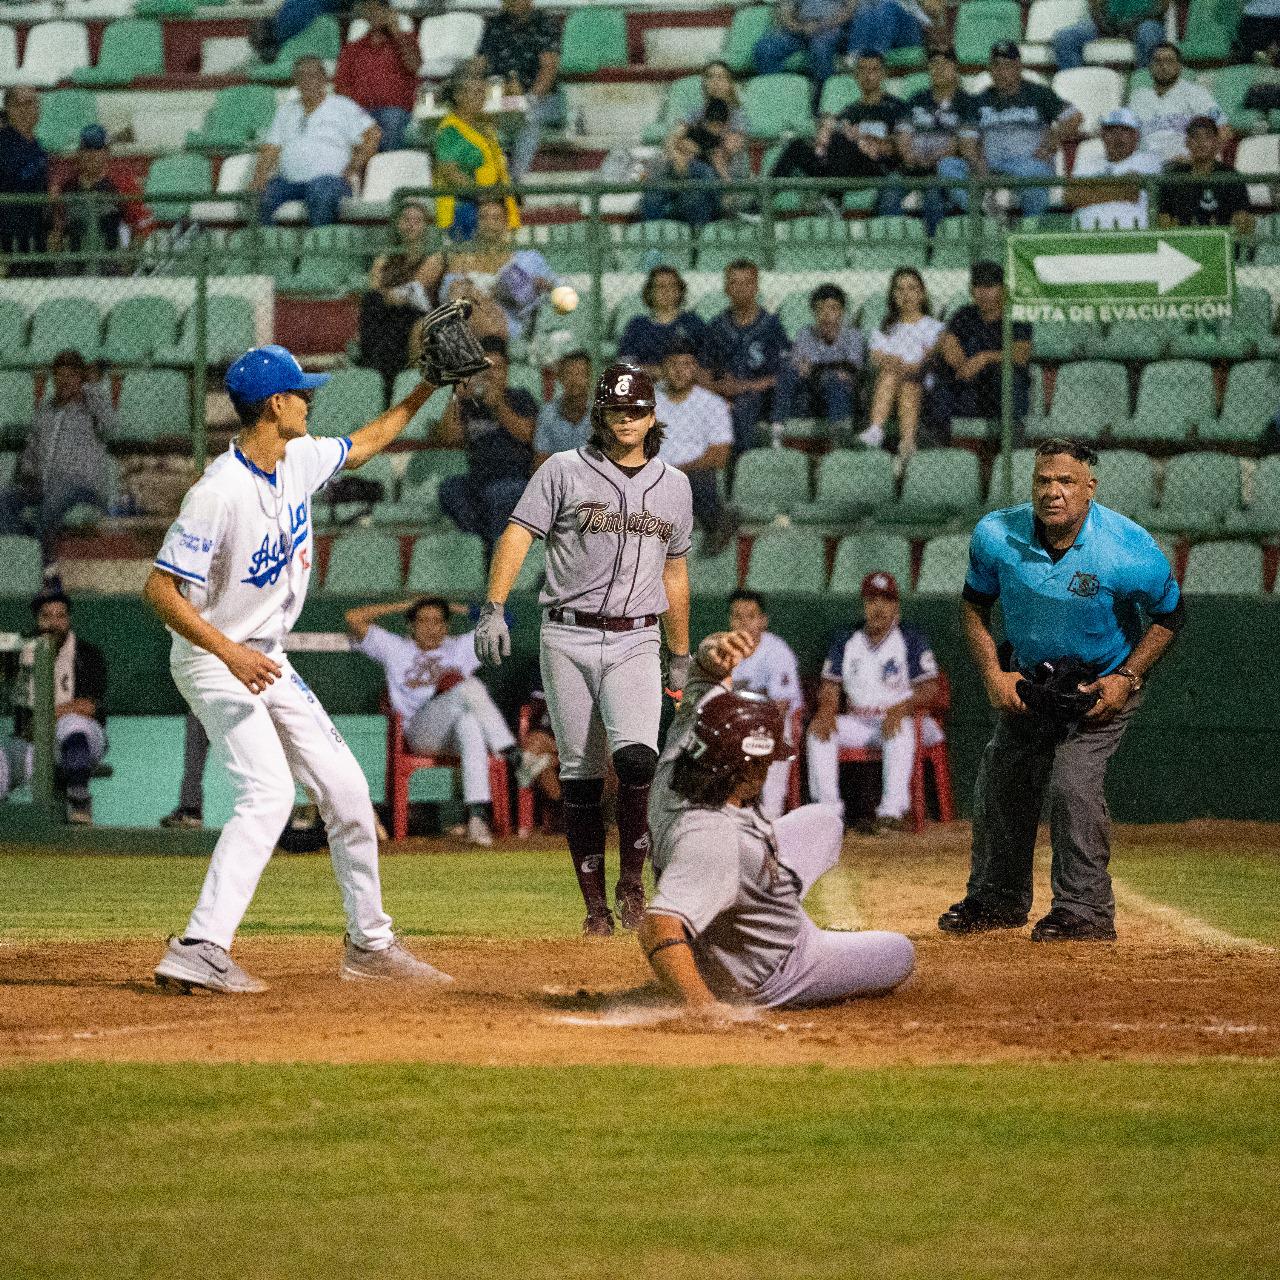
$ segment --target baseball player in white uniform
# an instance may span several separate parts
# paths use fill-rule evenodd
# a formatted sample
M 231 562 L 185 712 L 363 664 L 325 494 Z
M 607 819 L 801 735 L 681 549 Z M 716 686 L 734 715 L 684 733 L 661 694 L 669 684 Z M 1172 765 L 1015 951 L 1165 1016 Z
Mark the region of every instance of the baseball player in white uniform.
M 494 841 L 488 815 L 491 802 L 489 755 L 506 755 L 510 769 L 517 769 L 521 757 L 510 729 L 486 687 L 474 674 L 480 666 L 475 650 L 474 631 L 450 635 L 448 629 L 450 611 L 466 609 L 437 596 L 388 604 L 375 604 L 352 609 L 344 617 L 356 651 L 381 664 L 387 677 L 389 701 L 402 718 L 405 738 L 412 752 L 423 755 L 447 750 L 460 757 L 464 800 L 469 812 L 465 834 L 470 843 L 490 848 Z M 401 636 L 376 624 L 375 619 L 401 613 L 409 623 L 410 637 Z
M 786 741 L 795 746 L 794 718 L 797 711 L 804 706 L 796 655 L 786 641 L 768 630 L 769 620 L 763 595 L 754 591 L 739 588 L 730 595 L 729 620 L 731 631 L 748 634 L 754 642 L 754 651 L 735 666 L 732 679 L 734 689 L 757 693 L 776 703 L 783 718 Z M 770 766 L 760 801 L 761 812 L 768 818 L 776 819 L 782 816 L 793 766 L 791 761 L 779 761 Z
M 224 380 L 243 429 L 190 490 L 154 561 L 143 595 L 173 634 L 170 666 L 175 682 L 232 776 L 236 795 L 233 815 L 220 835 L 198 900 L 182 937 L 172 937 L 155 974 L 158 985 L 232 993 L 259 992 L 267 988 L 230 958 L 231 944 L 294 803 L 296 779 L 308 790 L 324 821 L 349 929 L 340 971 L 342 978 L 450 982 L 451 978 L 417 959 L 397 940 L 381 899 L 374 813 L 366 780 L 353 754 L 283 651 L 282 641 L 302 610 L 314 558 L 310 497 L 340 469 L 358 467 L 393 441 L 436 388 L 425 380 L 399 403 L 347 438 L 319 439 L 307 435 L 308 402 L 329 375 L 307 375 L 287 349 L 274 344 L 249 351 L 232 365 Z
M 939 692 L 937 663 L 926 638 L 916 628 L 900 624 L 899 587 L 892 573 L 877 572 L 866 575 L 860 588 L 866 617 L 861 629 L 836 635 L 824 664 L 816 712 L 809 726 L 807 749 L 809 788 L 814 800 L 843 812 L 838 779 L 839 747 L 880 747 L 882 754 L 882 794 L 871 829 L 876 835 L 903 829 L 910 804 L 910 781 L 915 759 L 916 742 L 913 716 L 934 706 Z M 922 726 L 922 743 L 931 746 L 942 740 L 941 728 L 927 715 Z M 839 715 L 839 700 L 842 690 L 847 700 L 847 713 Z
M 731 690 L 734 662 L 750 654 L 753 640 L 743 632 L 712 635 L 702 643 L 654 781 L 651 810 L 657 890 L 638 932 L 642 948 L 658 979 L 692 1015 L 732 1017 L 728 1004 L 745 1002 L 768 1007 L 815 1005 L 894 990 L 912 974 L 915 950 L 905 935 L 880 931 L 836 932 L 818 928 L 801 906 L 811 886 L 839 860 L 843 834 L 842 821 L 822 804 L 805 805 L 773 823 L 759 811 L 758 801 L 769 767 L 795 754 L 782 735 L 783 721 L 777 704 L 761 695 Z
M 567 841 L 587 910 L 584 933 L 604 937 L 614 931 L 605 888 L 602 796 L 606 766 L 611 760 L 619 782 L 617 806 L 621 866 L 614 896 L 623 928 L 637 928 L 644 911 L 643 864 L 649 850 L 648 795 L 656 764 L 662 689 L 658 619 L 662 618 L 669 652 L 667 688 L 681 690 L 689 668 L 689 590 L 686 560 L 694 521 L 688 477 L 657 457 L 664 433 L 654 414 L 655 390 L 647 374 L 627 364 L 613 364 L 599 377 L 593 407 L 593 435 L 586 447 L 554 454 L 533 475 L 496 547 L 475 645 L 482 662 L 497 664 L 511 649 L 503 607 L 534 537 L 546 539 L 546 581 L 539 600 L 544 607 L 540 639 L 541 676 L 559 753 Z

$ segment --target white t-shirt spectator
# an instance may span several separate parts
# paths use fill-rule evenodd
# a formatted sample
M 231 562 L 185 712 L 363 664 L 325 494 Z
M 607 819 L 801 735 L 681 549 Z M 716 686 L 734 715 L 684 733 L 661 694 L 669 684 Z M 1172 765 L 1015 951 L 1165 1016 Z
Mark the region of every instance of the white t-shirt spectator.
M 346 97 L 330 94 L 308 116 L 298 98 L 291 98 L 279 106 L 265 139 L 266 144 L 281 148 L 279 174 L 288 182 L 307 182 L 319 177 L 341 176 L 350 162 L 352 152 L 374 121 L 365 110 Z
M 909 364 L 920 364 L 932 351 L 945 328 L 942 321 L 932 316 L 924 316 L 912 323 L 898 321 L 887 331 L 877 329 L 870 344 L 873 352 L 896 356 Z
M 679 402 L 671 401 L 661 387 L 656 391 L 656 418 L 667 430 L 658 456 L 669 465 L 678 468 L 700 459 L 712 446 L 733 444 L 733 429 L 729 405 L 726 400 L 705 388 L 696 386 Z
M 1163 162 L 1185 155 L 1185 136 L 1187 124 L 1196 116 L 1209 116 L 1221 128 L 1227 118 L 1207 88 L 1183 75 L 1162 95 L 1157 95 L 1153 86 L 1145 86 L 1135 91 L 1128 105 L 1138 118 L 1141 126 L 1141 149 L 1154 153 Z
M 385 670 L 389 698 L 394 709 L 407 721 L 436 694 L 442 675 L 448 671 L 455 671 L 464 678 L 474 674 L 479 665 L 474 643 L 474 632 L 447 636 L 438 648 L 424 651 L 410 638 L 396 634 L 376 625 L 371 625 L 362 640 L 352 646 L 354 650 L 380 663 Z
M 1144 188 L 1136 201 L 1110 201 L 1091 204 L 1078 208 L 1075 215 L 1078 226 L 1087 230 L 1117 230 L 1146 229 L 1148 225 L 1148 193 Z M 1125 175 L 1142 175 L 1157 174 L 1162 171 L 1162 162 L 1154 153 L 1140 149 L 1121 161 L 1111 162 L 1103 154 L 1076 167 L 1074 177 L 1119 177 Z

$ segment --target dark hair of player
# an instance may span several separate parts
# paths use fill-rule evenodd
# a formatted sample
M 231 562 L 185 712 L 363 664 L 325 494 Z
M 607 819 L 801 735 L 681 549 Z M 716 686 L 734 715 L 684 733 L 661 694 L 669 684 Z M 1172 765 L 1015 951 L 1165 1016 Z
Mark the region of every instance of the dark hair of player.
M 1050 438 L 1041 442 L 1035 449 L 1036 458 L 1063 455 L 1069 456 L 1092 467 L 1098 463 L 1099 459 L 1097 452 L 1088 445 L 1080 441 L 1063 438 Z
M 449 614 L 449 604 L 447 600 L 438 596 L 426 596 L 415 601 L 405 612 L 405 618 L 412 626 L 421 610 L 428 608 L 433 608 L 439 611 L 442 620 L 447 622 Z

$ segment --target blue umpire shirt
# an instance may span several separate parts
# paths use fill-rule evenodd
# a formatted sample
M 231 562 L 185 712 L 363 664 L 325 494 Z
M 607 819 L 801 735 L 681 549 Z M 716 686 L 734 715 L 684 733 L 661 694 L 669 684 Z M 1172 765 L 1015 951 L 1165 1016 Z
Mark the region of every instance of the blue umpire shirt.
M 1000 602 L 1006 635 L 1014 650 L 1014 666 L 1024 671 L 1043 661 L 1075 656 L 1107 674 L 1122 664 L 1144 631 L 1143 614 L 1156 623 L 1177 613 L 1181 593 L 1166 557 L 1150 534 L 1134 521 L 1093 501 L 1076 541 L 1056 562 L 1041 539 L 1031 503 L 992 512 L 981 520 L 972 534 L 964 597 L 974 604 Z

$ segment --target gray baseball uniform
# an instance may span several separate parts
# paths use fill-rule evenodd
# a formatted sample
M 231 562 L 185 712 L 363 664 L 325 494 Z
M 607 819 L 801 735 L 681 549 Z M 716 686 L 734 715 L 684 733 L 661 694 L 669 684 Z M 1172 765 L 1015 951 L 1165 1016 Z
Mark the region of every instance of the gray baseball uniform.
M 657 749 L 661 702 L 660 643 L 656 620 L 668 607 L 662 574 L 667 560 L 688 554 L 693 524 L 691 489 L 685 475 L 655 457 L 630 476 L 592 445 L 552 455 L 533 476 L 510 518 L 546 543 L 546 582 L 539 599 L 544 608 L 540 650 L 543 686 L 561 760 L 561 778 L 603 778 L 611 754 L 632 743 Z M 608 630 L 574 621 L 583 616 L 631 621 L 630 630 Z
M 650 822 L 658 890 L 648 910 L 680 919 L 691 939 L 696 963 L 709 988 L 720 998 L 746 995 L 752 1002 L 771 1007 L 813 1005 L 892 990 L 907 978 L 914 968 L 914 947 L 904 935 L 881 931 L 835 932 L 818 928 L 803 909 L 803 900 L 815 881 L 838 862 L 843 834 L 841 819 L 823 806 L 807 805 L 772 823 L 754 809 L 728 805 L 715 809 L 691 806 L 670 788 L 674 762 L 688 739 L 699 703 L 718 688 L 694 667 L 677 719 L 670 731 L 650 797 Z

